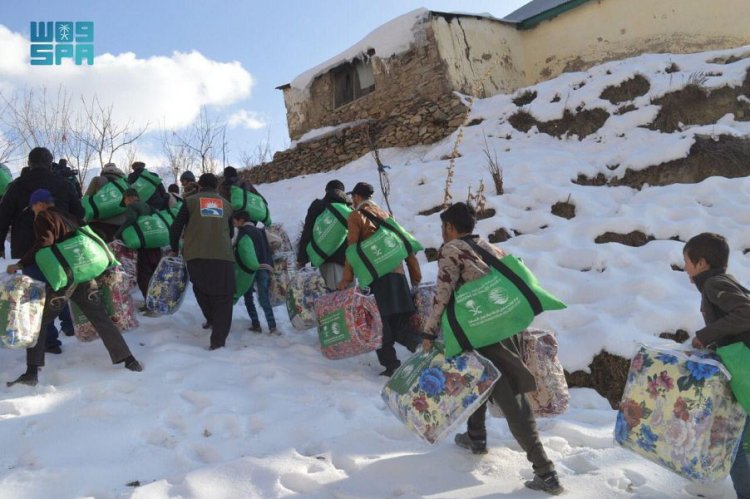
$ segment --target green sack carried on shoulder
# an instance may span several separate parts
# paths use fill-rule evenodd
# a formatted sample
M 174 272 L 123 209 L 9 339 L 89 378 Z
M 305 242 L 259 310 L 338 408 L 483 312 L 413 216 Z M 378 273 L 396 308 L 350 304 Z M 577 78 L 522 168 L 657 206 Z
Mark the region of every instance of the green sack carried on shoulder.
M 79 228 L 69 236 L 51 246 L 40 249 L 35 256 L 35 261 L 51 287 L 56 291 L 64 287 L 89 281 L 98 277 L 106 270 L 119 264 L 105 242 L 87 226 Z
M 254 244 L 251 237 L 247 235 L 243 235 L 236 244 L 234 252 L 235 260 L 235 270 L 236 288 L 234 296 L 235 304 L 240 298 L 245 295 L 252 285 L 256 276 L 256 272 L 260 266 L 257 257 Z
M 9 184 L 12 182 L 13 178 L 12 173 L 8 167 L 4 164 L 0 163 L 0 197 L 5 195 Z
M 490 272 L 481 278 L 465 283 L 455 291 L 441 318 L 441 324 L 445 342 L 446 357 L 451 357 L 460 353 L 493 344 L 510 337 L 526 329 L 532 322 L 535 316 L 544 311 L 566 309 L 565 304 L 540 286 L 536 278 L 518 257 L 507 255 L 500 260 L 471 241 L 467 241 L 477 253 L 490 267 Z
M 169 245 L 169 231 L 168 227 L 162 219 L 156 214 L 138 217 L 136 223 L 123 230 L 120 237 L 125 245 L 130 249 L 151 249 L 160 248 Z
M 122 203 L 124 191 L 129 187 L 125 179 L 118 178 L 114 180 L 110 180 L 103 186 L 93 196 L 84 196 L 81 201 L 85 212 L 84 218 L 88 221 L 95 220 L 105 220 L 121 214 L 125 212 L 126 208 Z
M 245 211 L 249 214 L 251 221 L 257 222 L 261 222 L 266 226 L 270 226 L 272 222 L 269 209 L 265 200 L 260 196 L 244 189 L 238 186 L 233 185 L 230 189 L 230 203 L 234 211 Z
M 178 202 L 174 207 L 161 210 L 155 213 L 165 224 L 169 229 L 174 222 L 182 206 L 183 202 Z
M 361 286 L 367 286 L 376 279 L 394 270 L 409 254 L 418 252 L 423 249 L 422 245 L 392 218 L 383 220 L 362 210 L 359 211 L 379 227 L 375 233 L 365 240 L 353 245 L 347 246 L 346 257 L 351 266 Z
M 750 414 L 750 349 L 743 341 L 739 341 L 719 348 L 716 351 L 724 365 L 731 374 L 730 386 L 736 398 L 745 411 Z
M 140 200 L 146 202 L 155 194 L 158 187 L 162 182 L 161 178 L 156 174 L 147 170 L 143 170 L 135 181 L 129 186 L 135 189 L 138 193 Z
M 317 217 L 313 226 L 311 241 L 306 245 L 306 252 L 313 267 L 318 267 L 323 263 L 341 247 L 346 241 L 348 230 L 347 218 L 352 211 L 352 209 L 342 203 L 326 203 L 325 210 Z

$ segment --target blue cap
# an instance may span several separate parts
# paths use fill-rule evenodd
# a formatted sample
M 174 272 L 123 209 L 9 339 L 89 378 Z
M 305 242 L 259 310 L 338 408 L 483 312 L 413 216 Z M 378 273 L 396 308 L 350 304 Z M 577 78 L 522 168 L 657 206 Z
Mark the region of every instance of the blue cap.
M 54 204 L 54 199 L 52 195 L 49 190 L 45 189 L 37 189 L 31 194 L 29 202 L 29 206 L 33 206 L 35 204 L 39 202 L 44 202 L 50 204 Z

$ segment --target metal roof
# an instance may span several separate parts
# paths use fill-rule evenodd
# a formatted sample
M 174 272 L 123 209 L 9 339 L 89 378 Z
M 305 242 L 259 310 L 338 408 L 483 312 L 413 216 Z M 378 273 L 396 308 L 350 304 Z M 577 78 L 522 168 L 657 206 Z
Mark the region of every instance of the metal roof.
M 533 0 L 502 19 L 504 21 L 517 24 L 520 29 L 528 29 L 538 24 L 543 21 L 556 16 L 564 12 L 572 9 L 588 1 L 589 0 Z

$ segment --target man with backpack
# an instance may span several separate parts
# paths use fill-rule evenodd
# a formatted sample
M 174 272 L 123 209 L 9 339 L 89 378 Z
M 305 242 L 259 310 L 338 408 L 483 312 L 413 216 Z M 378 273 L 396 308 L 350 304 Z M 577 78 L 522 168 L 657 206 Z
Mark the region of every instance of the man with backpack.
M 146 169 L 145 163 L 136 160 L 131 166 L 132 171 L 128 176 L 127 180 L 129 185 L 137 190 L 145 202 L 157 211 L 168 208 L 168 195 L 161 179 L 158 175 Z M 149 193 L 144 196 L 143 193 Z
M 123 363 L 127 369 L 139 372 L 143 370 L 142 365 L 134 358 L 117 327 L 113 324 L 105 307 L 95 279 L 82 284 L 73 285 L 56 292 L 48 285 L 46 290 L 42 324 L 38 341 L 34 347 L 27 349 L 27 371 L 15 380 L 6 384 L 10 387 L 17 383 L 35 386 L 38 382 L 38 370 L 45 365 L 45 348 L 46 326 L 58 316 L 69 299 L 78 306 L 97 331 L 110 355 L 113 364 Z M 33 227 L 35 238 L 30 248 L 17 263 L 8 266 L 7 272 L 12 274 L 19 270 L 34 267 L 38 270 L 36 263 L 36 255 L 39 250 L 52 246 L 80 228 L 83 223 L 80 218 L 57 208 L 52 193 L 46 189 L 37 189 L 30 196 L 28 203 L 30 209 L 35 216 Z

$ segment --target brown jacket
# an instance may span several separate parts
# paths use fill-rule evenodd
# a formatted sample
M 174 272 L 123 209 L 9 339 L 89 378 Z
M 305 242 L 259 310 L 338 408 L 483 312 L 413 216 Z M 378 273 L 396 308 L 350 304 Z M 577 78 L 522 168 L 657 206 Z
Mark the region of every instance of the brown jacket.
M 369 213 L 384 220 L 390 216 L 387 212 L 380 208 L 373 202 L 368 200 L 362 203 L 357 210 L 352 211 L 347 220 L 348 226 L 347 245 L 349 246 L 365 240 L 375 233 L 377 229 L 374 223 L 359 212 L 359 210 L 365 210 Z M 421 272 L 418 260 L 414 254 L 409 254 L 406 259 L 407 266 L 412 286 L 421 282 Z M 354 274 L 350 263 L 346 260 L 344 268 L 344 275 L 342 281 L 348 285 L 354 280 Z M 392 272 L 404 274 L 404 272 L 402 264 L 400 263 Z
M 65 214 L 53 206 L 39 213 L 34 220 L 34 228 L 35 240 L 32 246 L 23 256 L 18 263 L 23 267 L 35 264 L 35 255 L 40 249 L 51 246 L 57 241 L 69 233 L 74 231 L 81 225 L 80 222 L 73 219 L 72 215 Z

